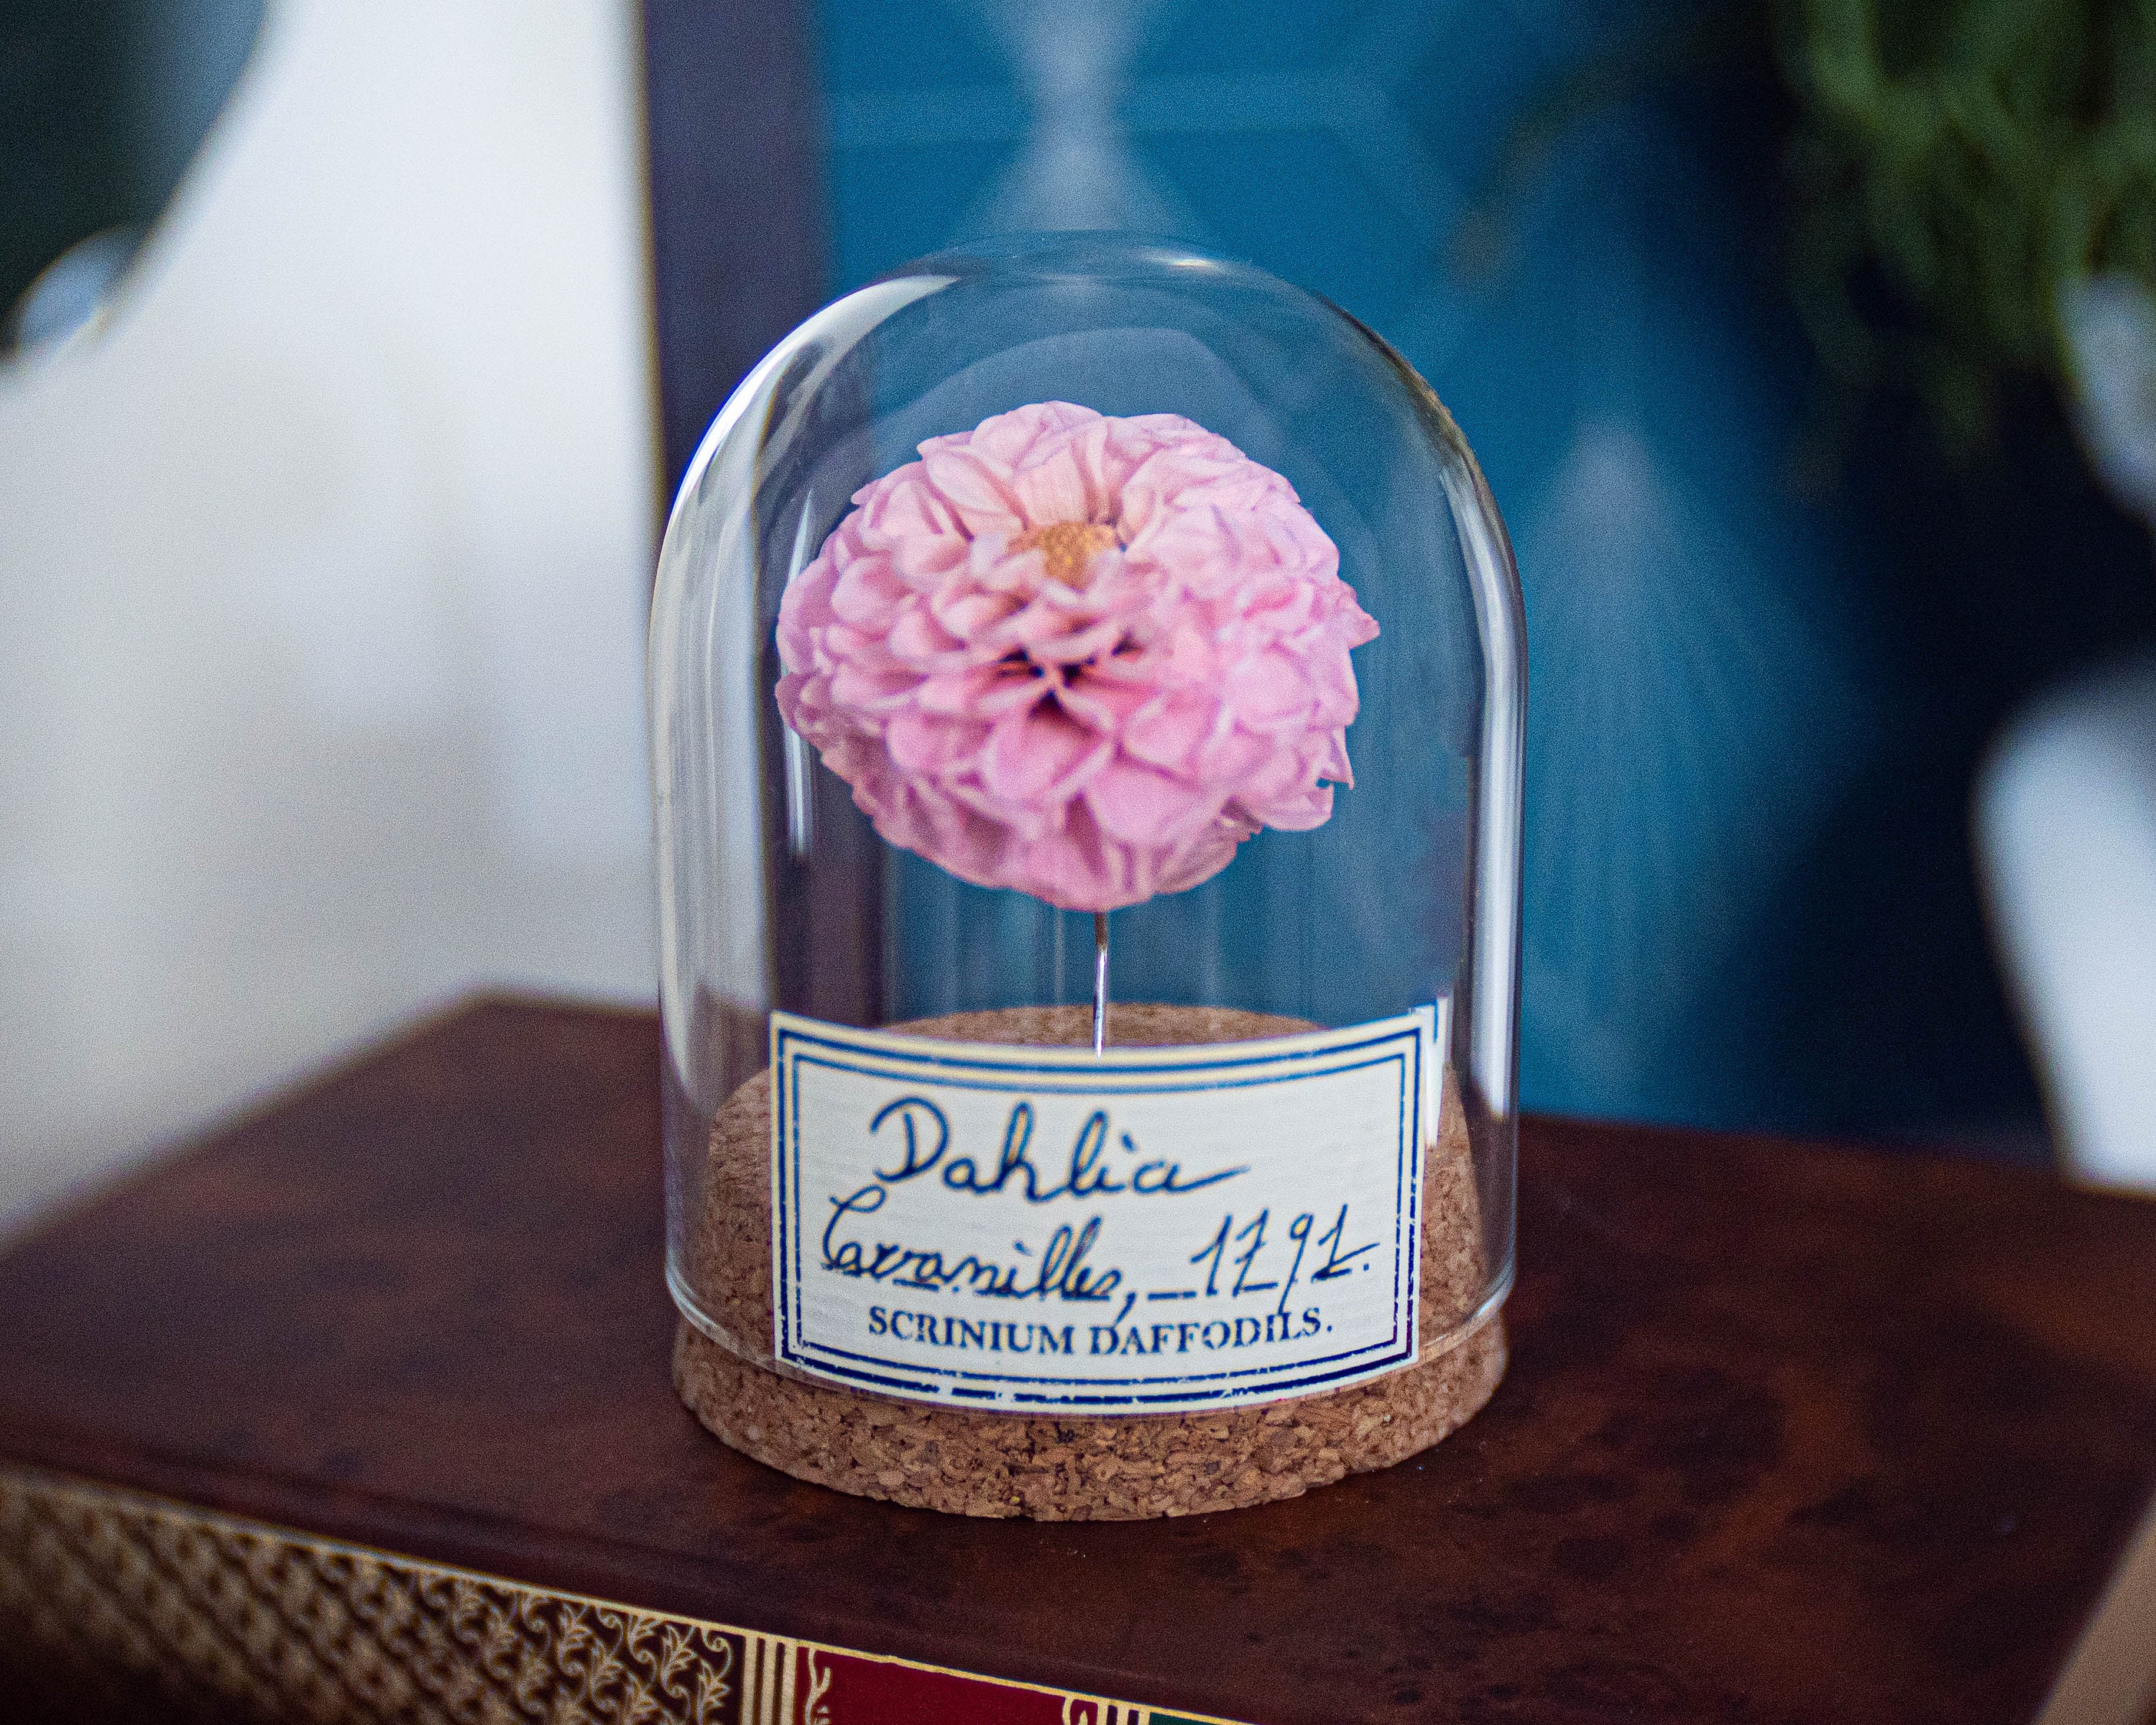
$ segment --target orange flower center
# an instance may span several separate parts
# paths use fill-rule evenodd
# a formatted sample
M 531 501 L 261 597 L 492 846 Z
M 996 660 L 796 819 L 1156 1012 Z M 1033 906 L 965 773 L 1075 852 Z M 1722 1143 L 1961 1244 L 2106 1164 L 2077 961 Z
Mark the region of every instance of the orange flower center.
M 1040 550 L 1048 577 L 1073 588 L 1082 588 L 1087 566 L 1094 557 L 1117 542 L 1115 530 L 1107 525 L 1079 522 L 1060 522 L 1021 534 L 1009 543 L 1013 551 Z

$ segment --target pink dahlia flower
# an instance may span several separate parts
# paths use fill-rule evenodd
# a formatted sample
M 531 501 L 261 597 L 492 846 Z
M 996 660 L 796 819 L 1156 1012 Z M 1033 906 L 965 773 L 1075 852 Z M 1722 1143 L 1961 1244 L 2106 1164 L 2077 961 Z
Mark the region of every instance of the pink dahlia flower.
M 1260 827 L 1312 829 L 1330 817 L 1334 783 L 1353 783 L 1344 737 L 1359 707 L 1349 651 L 1379 632 L 1338 574 L 1338 552 L 1283 477 L 1189 420 L 1170 413 L 1120 419 L 1054 401 L 1025 407 L 919 445 L 921 458 L 871 483 L 783 596 L 777 634 L 783 670 L 776 695 L 785 719 L 845 781 L 882 837 L 979 886 L 1019 889 L 1065 909 L 1107 911 L 1205 881 Z

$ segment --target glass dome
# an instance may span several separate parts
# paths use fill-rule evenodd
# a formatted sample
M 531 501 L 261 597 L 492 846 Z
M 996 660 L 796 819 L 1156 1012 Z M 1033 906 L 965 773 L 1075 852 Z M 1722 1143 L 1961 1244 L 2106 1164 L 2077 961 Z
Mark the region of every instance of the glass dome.
M 830 304 L 766 357 L 716 418 L 680 490 L 661 551 L 649 650 L 665 1026 L 669 1278 L 690 1348 L 720 1359 L 734 1401 L 775 1381 L 994 1418 L 1046 1410 L 1112 1423 L 1333 1394 L 1447 1357 L 1493 1320 L 1512 1278 L 1523 634 L 1520 593 L 1503 526 L 1466 441 L 1429 386 L 1378 336 L 1332 305 L 1252 268 L 1178 244 L 1089 234 L 996 241 L 916 262 Z M 875 1491 L 773 1447 L 690 1395 L 721 1435 L 797 1472 Z

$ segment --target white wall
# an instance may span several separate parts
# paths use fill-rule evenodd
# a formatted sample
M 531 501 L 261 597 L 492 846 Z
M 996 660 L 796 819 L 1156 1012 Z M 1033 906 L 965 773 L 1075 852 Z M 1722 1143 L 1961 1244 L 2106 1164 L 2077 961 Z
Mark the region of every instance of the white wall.
M 654 989 L 640 651 L 655 506 L 634 10 L 622 0 L 288 0 L 273 6 L 253 63 L 103 332 L 41 362 L 0 370 L 0 1223 L 216 1117 L 429 1004 L 485 982 L 640 999 Z

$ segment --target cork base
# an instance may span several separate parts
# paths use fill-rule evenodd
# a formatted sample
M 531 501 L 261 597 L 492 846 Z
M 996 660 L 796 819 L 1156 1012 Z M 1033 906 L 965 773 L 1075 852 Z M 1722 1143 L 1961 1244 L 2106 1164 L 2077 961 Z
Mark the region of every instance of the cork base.
M 1424 1163 L 1419 1322 L 1424 1350 L 1416 1364 L 1345 1390 L 1235 1409 L 1164 1415 L 1037 1417 L 944 1408 L 824 1387 L 771 1368 L 770 1092 L 767 1070 L 743 1082 L 715 1118 L 691 1262 L 697 1299 L 723 1343 L 684 1320 L 674 1353 L 675 1387 L 700 1421 L 730 1445 L 794 1476 L 859 1495 L 956 1513 L 1058 1520 L 1121 1519 L 1208 1512 L 1286 1498 L 1354 1472 L 1390 1466 L 1442 1440 L 1486 1403 L 1505 1370 L 1504 1331 L 1494 1313 L 1473 1333 L 1444 1346 L 1474 1314 L 1487 1286 L 1476 1179 L 1466 1126 L 1451 1092 Z M 1232 1009 L 1138 1004 L 1112 1007 L 1110 1031 L 1116 1043 L 1191 1045 L 1293 1033 L 1312 1028 L 1303 1022 Z M 954 1040 L 1075 1045 L 1090 1036 L 1090 1013 L 1084 1007 L 1039 1007 L 955 1014 L 897 1028 Z
M 813 1386 L 747 1363 L 682 1321 L 673 1358 L 675 1387 L 701 1423 L 732 1447 L 793 1476 L 856 1495 L 947 1512 L 1055 1521 L 1139 1519 L 1243 1507 L 1294 1497 L 1353 1473 L 1389 1466 L 1438 1443 L 1479 1411 L 1497 1387 L 1507 1359 L 1502 1318 L 1495 1317 L 1454 1349 L 1362 1386 L 1309 1398 L 1219 1413 L 1095 1419 L 1057 1419 L 973 1414 Z

